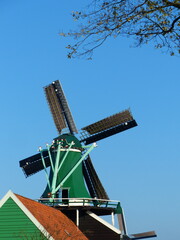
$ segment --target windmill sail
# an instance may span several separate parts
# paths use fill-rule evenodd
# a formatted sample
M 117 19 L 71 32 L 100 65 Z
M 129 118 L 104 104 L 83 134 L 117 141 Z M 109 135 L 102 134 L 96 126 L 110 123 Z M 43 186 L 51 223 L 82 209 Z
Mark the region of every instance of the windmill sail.
M 153 231 L 149 232 L 147 232 L 136 234 L 131 234 L 130 236 L 131 238 L 129 239 L 135 240 L 148 238 L 157 237 L 156 233 Z
M 22 160 L 19 162 L 20 166 L 22 169 L 26 177 L 28 177 L 44 169 L 44 166 L 42 161 L 41 154 L 39 153 L 37 154 Z M 46 167 L 49 167 L 50 165 L 50 161 L 48 151 L 43 151 L 43 156 L 45 163 Z
M 59 81 L 57 80 L 51 84 L 45 87 L 44 88 L 47 100 L 49 104 L 50 109 L 55 123 L 57 129 L 60 134 L 62 130 L 63 129 L 68 127 L 71 134 L 76 133 L 78 132 L 76 127 L 71 113 L 62 88 Z
M 85 180 L 89 191 L 92 198 L 97 197 L 95 198 L 102 199 L 106 199 L 108 200 L 109 198 L 98 176 L 91 161 L 90 157 L 89 155 L 87 159 L 83 161 L 83 171 Z
M 87 135 L 81 139 L 81 142 L 84 142 L 86 145 L 97 141 L 108 137 L 120 132 L 124 131 L 133 127 L 137 126 L 137 124 L 129 110 L 125 110 L 121 112 L 113 115 L 94 123 L 83 128 L 81 129 L 87 133 Z

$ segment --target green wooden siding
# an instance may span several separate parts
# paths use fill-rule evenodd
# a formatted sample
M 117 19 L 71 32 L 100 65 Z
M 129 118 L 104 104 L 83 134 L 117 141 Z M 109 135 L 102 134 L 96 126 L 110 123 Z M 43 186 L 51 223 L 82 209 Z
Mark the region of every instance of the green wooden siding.
M 0 239 L 11 240 L 17 240 L 24 239 L 31 240 L 29 239 L 43 240 L 48 239 L 43 236 L 40 231 L 26 215 L 20 208 L 13 200 L 12 198 L 9 198 L 0 209 Z
M 83 172 L 82 167 L 82 163 L 80 163 L 80 164 L 76 169 L 69 177 L 65 182 L 62 187 L 65 188 L 69 189 L 69 198 L 91 198 L 91 197 L 86 187 L 84 180 Z M 67 175 L 70 171 L 82 157 L 82 153 L 80 152 L 69 151 L 69 152 L 61 168 L 58 173 L 56 187 L 60 184 L 60 183 Z M 66 146 L 68 141 L 69 144 L 73 141 L 75 143 L 72 147 L 73 150 L 73 147 L 76 151 L 76 148 L 82 148 L 82 146 L 78 139 L 74 136 L 68 134 L 64 134 L 58 137 L 60 140 L 64 139 L 64 145 Z M 47 186 L 42 196 L 44 198 L 48 198 L 49 196 L 48 195 L 51 191 L 48 185 Z M 54 174 L 54 173 L 51 167 L 49 179 L 51 185 L 52 185 L 52 181 Z M 62 151 L 61 150 L 60 157 L 60 163 L 66 153 L 66 152 Z M 52 154 L 52 157 L 54 164 L 56 159 L 56 155 Z

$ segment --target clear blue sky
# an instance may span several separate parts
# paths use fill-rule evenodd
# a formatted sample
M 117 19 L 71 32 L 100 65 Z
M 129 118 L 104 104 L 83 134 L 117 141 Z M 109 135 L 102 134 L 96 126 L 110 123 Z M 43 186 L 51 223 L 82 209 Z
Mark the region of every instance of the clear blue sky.
M 0 106 L 1 115 L 0 120 L 0 139 L 1 153 L 0 184 L 0 198 L 10 189 L 14 192 L 30 198 L 38 198 L 42 193 L 46 184 L 45 177 L 43 172 L 26 179 L 18 165 L 20 160 L 36 153 L 39 146 L 44 147 L 46 143 L 50 143 L 57 134 L 44 96 L 43 87 L 57 79 L 61 81 L 76 123 L 79 129 L 88 124 L 130 107 L 133 114 L 139 126 L 99 142 L 97 147 L 91 155 L 98 173 L 111 199 L 120 200 L 125 212 L 129 233 L 134 233 L 152 230 L 156 230 L 158 236 L 157 240 L 177 240 L 180 233 L 179 227 L 180 217 L 180 193 L 179 189 L 180 177 L 180 154 L 179 147 L 180 129 L 179 125 L 180 111 L 179 104 L 180 100 L 179 57 L 171 57 L 156 50 L 150 45 L 139 48 L 132 48 L 130 39 L 111 39 L 95 52 L 93 60 L 89 61 L 81 59 L 67 60 L 65 46 L 69 44 L 70 39 L 62 38 L 57 34 L 63 30 L 67 31 L 75 26 L 70 14 L 74 10 L 78 10 L 84 7 L 89 1 L 83 1 L 33 0 L 29 1 L 19 0 L 0 0 L 0 75 L 1 83 Z

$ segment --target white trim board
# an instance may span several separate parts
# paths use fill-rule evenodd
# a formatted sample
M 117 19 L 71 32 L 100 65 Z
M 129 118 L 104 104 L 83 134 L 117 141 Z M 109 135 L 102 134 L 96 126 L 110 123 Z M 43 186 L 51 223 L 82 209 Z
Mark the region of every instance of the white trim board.
M 85 212 L 90 216 L 106 226 L 107 227 L 118 234 L 121 234 L 121 231 L 120 230 L 116 228 L 112 225 L 95 214 L 90 211 Z

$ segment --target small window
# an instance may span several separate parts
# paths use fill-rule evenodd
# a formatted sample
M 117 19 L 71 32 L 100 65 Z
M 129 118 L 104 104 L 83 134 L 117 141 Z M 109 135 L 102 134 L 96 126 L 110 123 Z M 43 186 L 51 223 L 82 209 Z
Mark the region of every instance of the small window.
M 62 196 L 62 200 L 64 204 L 68 204 L 68 202 L 67 198 L 69 198 L 69 189 L 62 189 Z M 64 197 L 65 199 L 64 201 L 63 199 Z
M 68 198 L 69 196 L 69 190 L 67 189 L 62 189 L 62 198 Z

